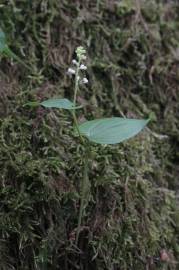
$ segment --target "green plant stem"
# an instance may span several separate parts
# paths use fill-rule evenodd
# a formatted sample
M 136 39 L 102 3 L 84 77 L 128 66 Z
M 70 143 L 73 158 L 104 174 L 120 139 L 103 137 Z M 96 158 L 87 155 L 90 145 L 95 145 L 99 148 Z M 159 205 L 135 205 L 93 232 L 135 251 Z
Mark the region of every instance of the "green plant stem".
M 79 136 L 82 143 L 83 145 L 85 142 L 85 141 L 83 137 L 80 132 L 78 125 L 78 121 L 76 115 L 74 111 L 71 111 L 73 118 L 74 124 Z
M 75 107 L 76 105 L 77 93 L 79 88 L 79 84 L 78 86 L 79 80 L 78 79 L 79 73 L 79 69 L 81 60 L 79 58 L 79 62 L 78 62 L 75 76 L 75 85 L 74 94 L 74 98 L 73 101 Z
M 84 165 L 83 177 L 82 181 L 81 192 L 81 197 L 79 213 L 78 222 L 76 237 L 75 244 L 78 245 L 79 236 L 80 232 L 80 229 L 82 221 L 83 214 L 85 203 L 85 199 L 87 190 L 88 180 L 88 175 L 89 159 L 89 150 L 85 152 Z
M 77 246 L 79 237 L 81 224 L 82 220 L 84 207 L 85 201 L 85 196 L 87 187 L 88 179 L 88 167 L 89 159 L 88 157 L 89 151 L 85 151 L 88 149 L 85 149 L 84 169 L 83 173 L 83 177 L 81 185 L 80 208 L 79 212 L 78 221 L 76 237 L 75 243 Z M 78 127 L 78 123 L 75 112 L 73 111 L 72 110 L 73 121 L 74 119 L 74 124 L 79 136 L 82 143 L 82 144 L 86 146 L 85 148 L 87 148 L 87 144 L 86 144 L 84 139 L 80 132 Z
M 78 121 L 76 115 L 76 111 L 74 110 L 73 109 L 72 114 L 73 118 L 75 127 L 77 131 L 79 136 L 82 143 L 85 147 L 85 153 L 84 164 L 83 177 L 81 185 L 80 207 L 79 212 L 77 230 L 75 244 L 78 245 L 80 230 L 83 214 L 85 203 L 85 198 L 87 189 L 88 181 L 88 168 L 89 158 L 88 156 L 89 152 L 87 144 L 80 132 L 78 125 Z M 79 89 L 79 71 L 81 62 L 81 58 L 79 58 L 76 70 L 75 79 L 74 100 L 73 98 L 74 107 L 75 106 L 76 106 L 77 93 Z

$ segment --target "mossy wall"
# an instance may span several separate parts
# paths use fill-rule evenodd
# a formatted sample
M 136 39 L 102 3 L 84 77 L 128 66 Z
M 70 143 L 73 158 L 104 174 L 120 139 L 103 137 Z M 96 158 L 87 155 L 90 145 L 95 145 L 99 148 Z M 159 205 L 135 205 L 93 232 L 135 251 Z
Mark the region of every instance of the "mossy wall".
M 32 73 L 11 59 L 1 57 L 0 72 L 0 247 L 0 269 L 5 270 L 54 270 L 58 269 L 63 270 L 79 269 L 84 270 L 122 270 L 179 269 L 179 215 L 177 203 L 179 186 L 178 182 L 179 164 L 179 7 L 178 1 L 145 0 L 127 1 L 103 0 L 83 0 L 79 1 L 55 0 L 8 1 L 0 0 L 0 26 L 6 34 L 9 47 L 27 63 Z M 78 114 L 79 120 L 90 119 L 106 116 L 123 116 L 135 118 L 145 118 L 152 114 L 153 120 L 145 131 L 130 141 L 114 146 L 102 147 L 94 144 L 91 160 L 89 203 L 85 210 L 78 249 L 75 245 L 75 238 L 79 208 L 79 190 L 82 174 L 83 148 L 73 131 L 70 115 L 66 112 L 46 110 L 42 108 L 30 108 L 23 105 L 32 100 L 42 100 L 53 96 L 73 98 L 73 82 L 68 78 L 66 71 L 75 55 L 75 48 L 80 45 L 84 46 L 88 53 L 88 71 L 89 85 L 81 89 L 78 102 L 84 104 L 84 111 Z

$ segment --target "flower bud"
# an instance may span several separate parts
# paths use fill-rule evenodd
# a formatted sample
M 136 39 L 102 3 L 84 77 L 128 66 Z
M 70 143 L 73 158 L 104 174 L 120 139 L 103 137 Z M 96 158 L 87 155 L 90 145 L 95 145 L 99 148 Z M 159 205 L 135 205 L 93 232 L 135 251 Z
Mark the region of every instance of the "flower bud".
M 80 47 L 77 47 L 76 52 L 78 60 L 82 60 L 86 59 L 85 53 L 86 55 L 86 51 L 82 46 L 78 46 Z
M 82 55 L 81 58 L 81 60 L 86 60 L 88 58 L 84 55 Z

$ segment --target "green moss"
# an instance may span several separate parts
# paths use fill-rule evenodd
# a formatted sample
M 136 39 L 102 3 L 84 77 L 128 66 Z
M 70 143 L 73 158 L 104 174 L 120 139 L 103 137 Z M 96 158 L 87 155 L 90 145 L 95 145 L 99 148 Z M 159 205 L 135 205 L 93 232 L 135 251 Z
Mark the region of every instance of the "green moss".
M 0 26 L 6 33 L 9 47 L 32 68 L 31 74 L 20 65 L 7 59 L 1 58 L 0 99 L 0 111 L 1 115 L 0 126 L 0 184 L 1 211 L 0 218 L 0 266 L 1 270 L 74 269 L 120 270 L 131 269 L 177 269 L 177 261 L 179 257 L 178 234 L 178 145 L 179 125 L 178 104 L 179 100 L 178 83 L 178 57 L 177 48 L 179 39 L 178 26 L 178 4 L 166 4 L 162 1 L 152 1 L 151 6 L 145 0 L 141 7 L 141 17 L 136 11 L 136 7 L 131 1 L 111 2 L 99 1 L 95 2 L 87 1 L 77 2 L 49 0 L 39 1 L 12 1 L 7 4 L 4 0 L 0 6 L 1 21 Z M 90 83 L 89 88 L 80 89 L 81 102 L 87 105 L 84 109 L 87 118 L 107 116 L 147 117 L 153 113 L 155 119 L 143 133 L 126 143 L 113 147 L 101 147 L 93 145 L 90 176 L 91 188 L 82 227 L 79 246 L 81 254 L 74 244 L 79 207 L 79 185 L 82 174 L 81 169 L 83 154 L 83 148 L 73 132 L 70 115 L 60 111 L 48 111 L 41 108 L 29 108 L 23 105 L 32 100 L 42 100 L 48 97 L 57 96 L 70 98 L 72 85 L 65 72 L 74 56 L 75 47 L 82 45 L 88 50 L 89 79 Z M 163 250 L 167 253 L 169 261 L 162 261 Z

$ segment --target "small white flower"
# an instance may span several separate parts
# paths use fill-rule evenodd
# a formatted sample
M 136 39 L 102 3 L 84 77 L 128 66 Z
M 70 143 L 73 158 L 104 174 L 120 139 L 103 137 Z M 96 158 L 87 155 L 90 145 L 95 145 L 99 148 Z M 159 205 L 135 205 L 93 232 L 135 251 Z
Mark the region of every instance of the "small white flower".
M 87 66 L 86 66 L 83 64 L 80 65 L 80 70 L 87 70 Z
M 75 74 L 76 72 L 74 69 L 70 68 L 69 67 L 67 73 L 70 74 Z
M 73 58 L 72 62 L 75 66 L 76 65 L 79 63 L 74 59 Z
M 87 78 L 83 78 L 81 82 L 81 83 L 86 84 L 88 83 L 88 79 Z

